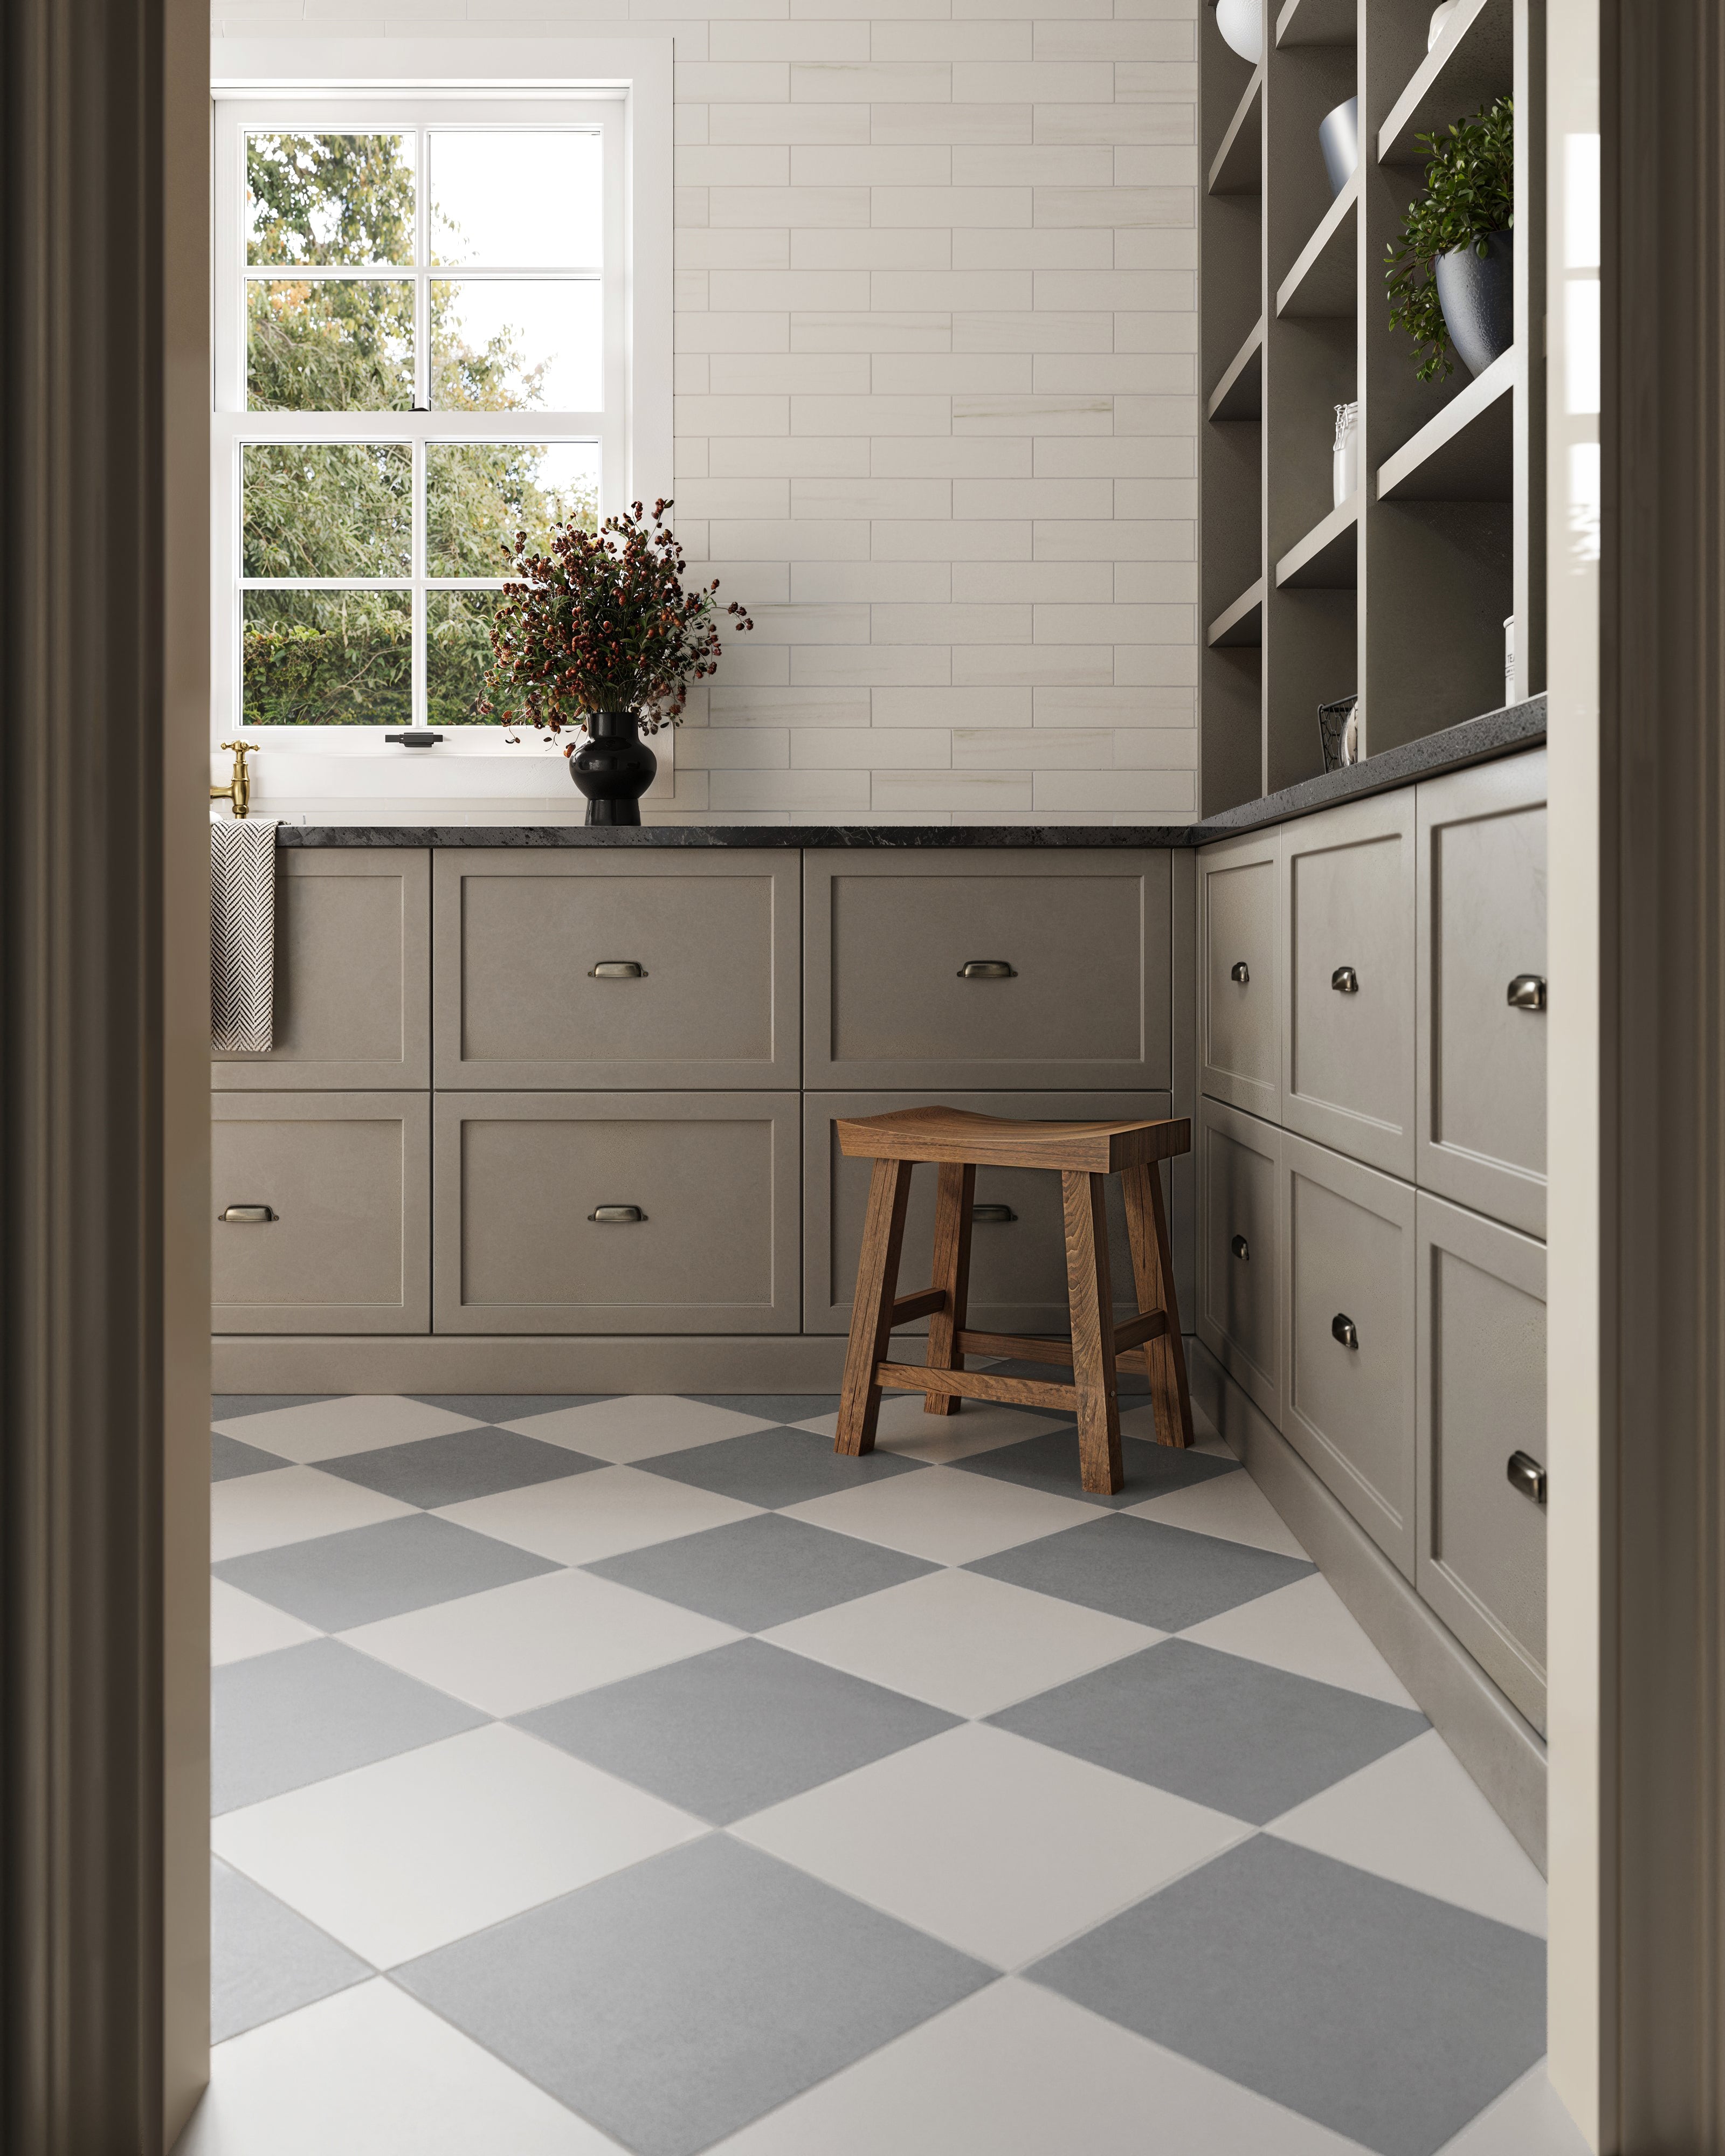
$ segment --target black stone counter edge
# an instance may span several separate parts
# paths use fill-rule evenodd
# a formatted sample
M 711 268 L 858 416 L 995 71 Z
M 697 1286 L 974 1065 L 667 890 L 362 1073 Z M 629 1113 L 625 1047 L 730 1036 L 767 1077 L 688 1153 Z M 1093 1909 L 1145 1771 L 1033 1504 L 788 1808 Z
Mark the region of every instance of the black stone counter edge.
M 649 824 L 633 829 L 589 829 L 582 825 L 287 824 L 279 826 L 279 844 L 295 848 L 598 848 L 1074 850 L 1197 846 L 1538 745 L 1546 738 L 1546 699 L 1543 695 L 1388 751 L 1348 769 L 1324 774 L 1199 823 L 1183 825 L 803 825 Z

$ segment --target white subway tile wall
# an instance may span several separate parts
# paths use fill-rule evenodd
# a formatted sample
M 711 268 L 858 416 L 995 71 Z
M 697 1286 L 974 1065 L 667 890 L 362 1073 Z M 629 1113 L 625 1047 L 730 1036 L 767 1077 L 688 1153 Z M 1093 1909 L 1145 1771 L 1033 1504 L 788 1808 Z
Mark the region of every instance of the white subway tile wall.
M 755 634 L 728 646 L 716 681 L 695 693 L 675 748 L 674 792 L 646 804 L 651 820 L 1181 823 L 1196 815 L 1195 0 L 217 0 L 215 28 L 225 35 L 665 36 L 675 48 L 675 517 L 690 556 L 754 613 Z

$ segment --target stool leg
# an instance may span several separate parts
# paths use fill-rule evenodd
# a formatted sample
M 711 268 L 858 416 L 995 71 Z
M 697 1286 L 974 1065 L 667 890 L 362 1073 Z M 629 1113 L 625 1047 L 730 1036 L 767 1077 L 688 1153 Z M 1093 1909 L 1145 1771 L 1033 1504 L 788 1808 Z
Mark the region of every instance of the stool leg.
M 874 1163 L 843 1382 L 834 1448 L 839 1455 L 858 1456 L 873 1450 L 882 1390 L 875 1381 L 875 1367 L 887 1354 L 911 1171 L 911 1163 L 877 1159 Z
M 1168 1329 L 1162 1337 L 1145 1343 L 1143 1352 L 1151 1385 L 1157 1437 L 1161 1443 L 1184 1449 L 1194 1443 L 1189 1383 L 1172 1261 L 1168 1229 L 1158 1168 L 1154 1163 L 1140 1164 L 1123 1171 L 1124 1195 L 1138 1304 L 1142 1312 L 1161 1309 L 1168 1315 Z
M 975 1169 L 972 1164 L 943 1163 L 939 1167 L 931 1284 L 947 1293 L 947 1308 L 931 1317 L 927 1364 L 930 1369 L 963 1370 L 965 1360 L 955 1344 L 966 1323 Z M 954 1415 L 963 1404 L 958 1395 L 929 1393 L 924 1395 L 924 1412 L 937 1415 Z
M 1062 1178 L 1074 1379 L 1076 1393 L 1081 1486 L 1091 1493 L 1114 1494 L 1122 1487 L 1123 1476 L 1116 1378 L 1112 1305 L 1103 1176 L 1068 1172 Z

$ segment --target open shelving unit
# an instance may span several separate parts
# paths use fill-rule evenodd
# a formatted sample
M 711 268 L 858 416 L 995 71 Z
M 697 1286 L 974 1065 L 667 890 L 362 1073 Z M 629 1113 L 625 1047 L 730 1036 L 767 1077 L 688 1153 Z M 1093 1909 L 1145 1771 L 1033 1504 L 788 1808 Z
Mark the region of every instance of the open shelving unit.
M 1222 43 L 1211 7 L 1201 9 L 1200 439 L 1201 804 L 1208 815 L 1312 777 L 1322 768 L 1317 707 L 1358 692 L 1362 749 L 1368 756 L 1536 693 L 1544 685 L 1543 309 L 1544 0 L 1462 0 L 1428 53 L 1431 0 L 1266 0 L 1266 56 L 1251 68 Z M 1384 262 L 1424 173 L 1419 135 L 1435 133 L 1507 91 L 1516 105 L 1515 346 L 1475 379 L 1460 361 L 1443 382 L 1419 382 L 1413 341 L 1389 327 Z M 1360 97 L 1359 168 L 1332 199 L 1317 133 L 1324 114 L 1353 95 Z M 1339 507 L 1332 495 L 1334 405 L 1358 401 L 1358 487 Z M 1503 622 L 1517 621 L 1514 693 L 1506 697 Z

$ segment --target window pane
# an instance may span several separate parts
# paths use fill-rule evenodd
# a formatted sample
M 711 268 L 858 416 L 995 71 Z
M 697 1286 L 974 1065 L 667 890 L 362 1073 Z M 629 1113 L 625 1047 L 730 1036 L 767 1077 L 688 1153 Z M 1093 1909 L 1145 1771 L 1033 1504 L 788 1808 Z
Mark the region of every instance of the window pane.
M 412 567 L 412 449 L 405 444 L 308 445 L 247 445 L 243 451 L 243 575 L 262 578 L 403 577 Z
M 431 262 L 439 265 L 598 268 L 603 261 L 603 175 L 601 138 L 597 132 L 566 130 L 434 131 L 429 146 Z
M 434 280 L 431 285 L 432 404 L 439 411 L 527 409 L 585 412 L 599 410 L 603 403 L 602 290 L 597 279 Z
M 596 443 L 427 445 L 427 573 L 433 578 L 500 577 L 507 574 L 516 534 L 525 529 L 536 552 L 546 549 L 553 525 L 574 518 L 593 529 L 597 522 L 598 453 Z
M 247 261 L 253 265 L 335 266 L 414 263 L 414 136 L 410 133 L 300 135 L 259 132 L 247 134 Z
M 501 593 L 491 590 L 440 591 L 428 594 L 428 630 L 426 675 L 428 722 L 433 728 L 495 722 L 475 708 L 484 693 L 493 661 L 490 634 L 491 616 Z
M 252 281 L 248 289 L 248 408 L 254 410 L 408 410 L 413 408 L 413 287 L 407 280 Z
M 248 725 L 411 725 L 411 596 L 403 591 L 249 591 L 244 593 L 244 722 Z

